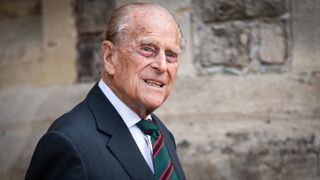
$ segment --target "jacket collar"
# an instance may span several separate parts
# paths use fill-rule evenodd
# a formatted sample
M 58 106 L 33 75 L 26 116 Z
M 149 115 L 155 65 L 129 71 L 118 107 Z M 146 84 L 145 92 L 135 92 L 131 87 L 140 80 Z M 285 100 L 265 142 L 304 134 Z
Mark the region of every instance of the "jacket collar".
M 98 86 L 98 84 L 94 84 L 96 85 L 92 88 L 87 97 L 87 101 L 94 115 L 97 125 L 98 130 L 110 136 L 109 140 L 106 143 L 106 147 L 113 153 L 115 157 L 123 167 L 132 179 L 154 179 L 153 174 L 143 157 L 132 136 L 128 128 L 120 116 Z

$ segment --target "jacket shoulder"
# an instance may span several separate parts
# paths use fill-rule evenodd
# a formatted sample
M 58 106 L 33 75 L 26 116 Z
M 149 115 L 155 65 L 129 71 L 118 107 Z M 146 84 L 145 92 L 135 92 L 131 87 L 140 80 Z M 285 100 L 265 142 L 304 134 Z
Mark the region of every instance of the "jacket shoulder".
M 74 146 L 72 142 L 68 137 L 61 133 L 56 131 L 50 131 L 43 136 L 39 142 L 37 146 L 32 159 L 26 175 L 26 180 L 49 179 L 88 179 L 85 167 L 81 158 L 77 150 Z
M 49 126 L 48 132 L 53 131 L 69 132 L 78 131 L 83 128 L 88 127 L 88 128 L 94 126 L 94 116 L 89 107 L 86 101 L 87 100 L 84 100 L 73 108 L 73 109 L 68 112 L 64 114 L 54 121 L 50 127 Z

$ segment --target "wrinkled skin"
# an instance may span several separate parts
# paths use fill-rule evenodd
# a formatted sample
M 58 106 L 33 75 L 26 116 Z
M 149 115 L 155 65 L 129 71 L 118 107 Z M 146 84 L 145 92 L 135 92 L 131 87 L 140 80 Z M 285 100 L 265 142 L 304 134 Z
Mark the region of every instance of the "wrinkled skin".
M 144 118 L 151 113 L 163 103 L 168 97 L 172 88 L 178 67 L 178 56 L 180 52 L 180 41 L 179 32 L 176 24 L 171 15 L 157 9 L 144 9 L 142 8 L 131 13 L 127 26 L 121 35 L 121 41 L 114 43 L 105 40 L 102 45 L 103 59 L 103 69 L 102 78 L 112 90 L 122 101 L 142 118 Z

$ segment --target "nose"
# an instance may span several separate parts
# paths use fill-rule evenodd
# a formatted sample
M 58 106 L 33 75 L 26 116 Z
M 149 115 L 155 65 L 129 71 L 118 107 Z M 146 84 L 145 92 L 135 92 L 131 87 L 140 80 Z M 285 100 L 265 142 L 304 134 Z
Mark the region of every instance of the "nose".
M 153 63 L 151 64 L 152 68 L 156 69 L 159 73 L 165 72 L 167 69 L 167 64 L 165 52 L 161 51 L 160 51 L 155 58 Z

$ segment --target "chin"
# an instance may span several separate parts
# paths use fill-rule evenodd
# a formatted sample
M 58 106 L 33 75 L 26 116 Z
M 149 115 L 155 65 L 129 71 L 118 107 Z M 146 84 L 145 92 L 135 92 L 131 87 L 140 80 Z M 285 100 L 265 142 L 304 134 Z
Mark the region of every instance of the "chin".
M 147 112 L 151 113 L 158 108 L 163 104 L 163 100 L 159 101 L 157 101 L 149 102 L 144 104 L 144 107 L 146 107 Z

